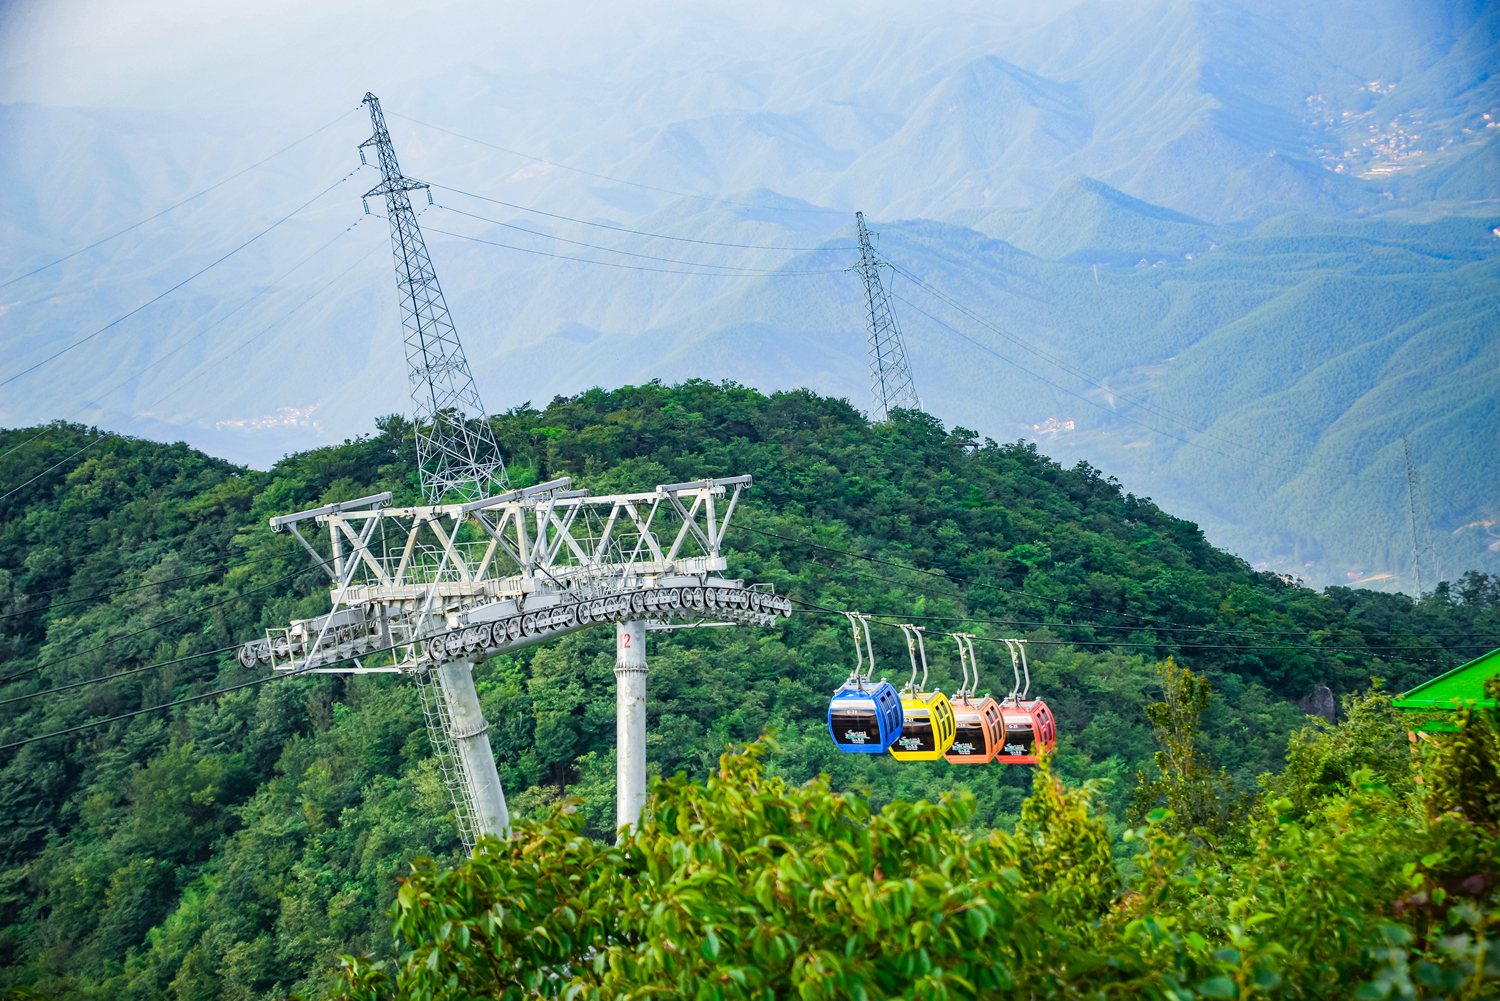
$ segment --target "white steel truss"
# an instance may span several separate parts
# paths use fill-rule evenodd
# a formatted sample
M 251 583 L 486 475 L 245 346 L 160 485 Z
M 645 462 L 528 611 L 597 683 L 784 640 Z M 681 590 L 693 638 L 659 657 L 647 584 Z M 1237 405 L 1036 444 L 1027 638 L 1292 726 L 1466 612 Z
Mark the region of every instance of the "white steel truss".
M 659 486 L 646 493 L 594 496 L 571 487 L 570 477 L 465 503 L 393 508 L 389 492 L 270 519 L 273 531 L 290 531 L 331 577 L 331 613 L 275 628 L 241 648 L 240 661 L 248 668 L 261 664 L 285 673 L 414 673 L 431 741 L 454 803 L 459 835 L 471 849 L 505 811 L 493 762 L 473 693 L 464 663 L 545 641 L 597 624 L 646 621 L 651 630 L 722 624 L 772 625 L 792 609 L 788 599 L 725 577 L 722 541 L 749 475 Z M 307 520 L 327 528 L 330 553 L 321 554 L 298 529 Z M 470 724 L 460 725 L 453 714 L 466 711 Z M 454 684 L 468 685 L 468 694 L 448 690 Z
M 628 618 L 706 620 L 767 625 L 791 610 L 783 599 L 723 577 L 722 539 L 749 475 L 659 486 L 647 493 L 593 496 L 564 478 L 463 504 L 392 508 L 387 493 L 270 519 L 274 531 L 290 530 L 333 578 L 331 614 L 294 622 L 244 646 L 240 655 L 247 667 L 258 661 L 282 671 L 355 672 L 412 670 L 457 656 L 515 649 L 592 624 Z M 328 530 L 331 559 L 313 548 L 297 527 L 311 519 Z M 377 652 L 391 652 L 392 665 L 372 668 L 349 660 Z

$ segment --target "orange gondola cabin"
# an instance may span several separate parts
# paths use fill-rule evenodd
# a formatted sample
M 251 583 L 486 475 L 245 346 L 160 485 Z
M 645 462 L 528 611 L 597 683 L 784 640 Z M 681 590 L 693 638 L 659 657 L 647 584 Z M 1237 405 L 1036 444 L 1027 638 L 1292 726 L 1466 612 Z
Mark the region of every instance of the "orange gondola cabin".
M 986 764 L 993 760 L 1004 745 L 1004 724 L 999 704 L 987 693 L 982 696 L 975 695 L 978 679 L 978 669 L 970 634 L 959 634 L 954 636 L 959 646 L 961 664 L 965 681 L 950 703 L 955 717 L 955 739 L 944 759 L 955 764 Z M 969 677 L 971 668 L 973 677 L 971 683 Z

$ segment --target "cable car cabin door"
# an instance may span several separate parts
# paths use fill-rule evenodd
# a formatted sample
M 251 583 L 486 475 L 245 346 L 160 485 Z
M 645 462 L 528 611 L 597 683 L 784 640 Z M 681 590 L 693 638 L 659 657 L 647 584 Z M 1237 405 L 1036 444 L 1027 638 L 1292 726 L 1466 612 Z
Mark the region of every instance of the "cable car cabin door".
M 985 764 L 991 761 L 1003 746 L 1003 722 L 999 706 L 992 698 L 986 697 L 978 703 L 961 702 L 953 705 L 955 716 L 955 741 L 944 757 L 948 762 L 956 764 Z
M 956 729 L 953 710 L 949 701 L 941 692 L 902 695 L 901 700 L 904 722 L 901 736 L 890 746 L 890 753 L 900 761 L 932 761 L 943 757 L 953 744 Z
M 830 735 L 842 753 L 884 754 L 903 731 L 902 707 L 893 687 L 886 682 L 872 688 L 862 690 L 853 688 L 842 689 L 834 695 L 829 707 L 828 722 Z

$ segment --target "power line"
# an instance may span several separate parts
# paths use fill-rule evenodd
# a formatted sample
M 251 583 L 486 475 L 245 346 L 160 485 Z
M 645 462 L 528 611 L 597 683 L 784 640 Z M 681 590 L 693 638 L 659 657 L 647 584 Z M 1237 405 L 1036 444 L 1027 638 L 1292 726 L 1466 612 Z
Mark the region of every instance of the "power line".
M 234 644 L 218 649 L 185 656 L 141 667 L 130 669 L 29 694 L 0 700 L 0 705 L 10 704 L 77 688 L 105 682 L 159 668 L 194 660 L 203 659 L 237 649 L 244 644 Z
M 695 267 L 712 268 L 749 275 L 778 274 L 781 269 L 748 268 L 734 265 L 722 265 L 653 256 L 587 243 L 545 233 L 467 212 L 439 203 L 436 207 L 479 221 L 515 230 L 527 234 L 591 249 L 659 262 L 677 264 Z
M 1122 397 L 1150 412 L 1196 431 L 1207 434 L 1207 422 L 1196 420 L 1163 408 L 1159 409 L 1144 399 L 1124 391 L 1111 389 L 1103 384 L 1103 380 L 1093 377 L 999 326 L 895 263 L 884 259 L 890 267 L 930 294 L 1006 339 L 1095 387 Z
M 1 614 L 0 619 L 42 612 L 49 612 L 54 609 L 97 600 L 102 598 L 151 587 L 156 587 L 218 572 L 269 561 L 281 558 L 277 555 L 233 564 L 216 565 L 207 569 L 184 575 L 99 593 L 85 597 L 62 602 L 50 603 L 44 608 Z M 30 597 L 63 591 L 72 590 L 73 584 L 62 587 L 34 592 L 23 592 L 20 597 Z
M 397 113 L 390 112 L 395 116 L 430 129 L 448 134 L 458 138 L 530 160 L 604 180 L 671 195 L 765 211 L 777 211 L 834 214 L 844 214 L 841 210 L 816 208 L 777 208 L 662 188 L 593 172 L 548 160 L 544 158 L 516 151 Z
M 181 200 L 136 223 L 115 232 L 81 249 L 68 254 L 41 267 L 0 284 L 2 288 L 48 269 L 135 229 L 218 188 L 277 157 L 329 128 L 357 110 L 357 106 L 285 147 L 225 178 L 220 181 Z
M 753 277 L 753 275 L 737 274 L 718 271 L 686 271 L 647 267 L 613 262 L 599 261 L 520 247 L 428 227 L 427 232 L 453 237 L 498 247 L 556 259 L 616 268 L 646 272 L 717 277 Z M 777 277 L 832 274 L 841 273 L 841 269 L 824 271 L 779 271 L 766 274 L 762 277 Z
M 345 181 L 361 168 L 356 168 L 293 211 L 213 262 L 170 288 L 95 331 L 18 373 L 0 382 L 0 388 L 49 363 L 64 354 L 84 344 L 187 284 L 274 230 Z
M 172 389 L 147 406 L 154 406 L 166 400 L 194 381 L 197 377 L 221 363 L 250 344 L 300 310 L 313 300 L 333 286 L 381 248 L 382 244 L 378 243 L 342 272 L 284 313 L 217 358 L 200 366 L 182 380 Z
M 1172 625 L 1170 621 L 1155 617 L 1086 605 L 1072 600 L 1035 594 L 1018 589 L 972 581 L 959 576 L 912 566 L 835 547 L 800 540 L 737 524 L 731 528 L 774 538 L 800 546 L 828 551 L 925 575 L 951 582 L 958 582 L 973 588 L 987 589 L 1057 604 L 1131 618 L 1149 624 L 1151 628 L 1198 631 L 1208 633 L 1250 635 L 1306 635 L 1307 633 L 1229 630 L 1208 626 L 1197 627 Z M 1091 624 L 1101 628 L 1120 628 L 1103 624 Z M 1046 623 L 1050 625 L 1065 625 L 1062 623 Z M 1421 635 L 1417 634 L 1387 634 L 1392 635 Z M 1458 634 L 1463 635 L 1485 635 L 1481 634 Z
M 41 670 L 59 665 L 86 655 L 94 653 L 116 642 L 156 630 L 188 617 L 214 609 L 241 599 L 246 596 L 268 588 L 297 576 L 322 567 L 307 567 L 275 579 L 268 583 L 237 594 L 218 602 L 177 615 L 132 632 L 112 637 L 93 647 L 70 654 L 45 664 L 39 664 L 33 667 L 4 678 L 0 678 L 0 686 Z
M 508 202 L 436 183 L 430 183 L 432 187 L 510 208 L 568 222 L 605 229 L 627 234 L 677 242 L 736 249 L 809 252 L 858 249 L 851 247 L 787 247 L 739 244 L 672 236 L 562 215 Z
M 296 670 L 274 674 L 248 682 L 121 714 L 107 718 L 1 745 L 0 750 L 10 749 L 43 740 L 105 725 L 144 714 L 158 711 L 259 685 L 282 678 L 301 675 L 316 670 L 311 663 Z M 412 645 L 409 643 L 401 643 L 365 652 L 362 656 L 385 652 Z M 355 658 L 342 658 L 329 663 L 338 664 Z
M 192 696 L 155 706 L 140 709 L 65 729 L 1 745 L 0 750 L 10 749 L 43 740 L 105 725 L 137 716 L 166 709 L 266 683 L 278 678 L 303 673 L 308 669 L 304 669 L 284 675 L 275 674 L 249 682 Z
M 63 420 L 70 420 L 91 407 L 99 406 L 98 402 L 163 362 L 221 325 L 236 313 L 272 290 L 275 286 L 360 224 L 366 217 L 360 216 L 356 221 L 259 290 L 207 327 L 193 335 L 165 354 L 149 363 L 96 398 L 87 402 Z M 44 428 L 34 436 L 0 454 L 0 458 L 6 456 L 43 436 L 48 429 Z
M 1158 648 L 1174 646 L 1183 650 L 1202 650 L 1215 649 L 1269 652 L 1341 652 L 1376 653 L 1383 651 L 1405 651 L 1435 654 L 1442 654 L 1457 650 L 1489 650 L 1488 646 L 1424 649 L 1391 646 L 1385 647 L 1271 646 L 1189 643 L 1160 643 L 1061 640 L 1027 640 L 1038 645 L 1107 647 L 1112 648 Z M 823 614 L 845 616 L 845 611 L 826 607 L 803 599 L 791 598 L 791 600 L 808 607 L 799 610 L 807 614 Z M 896 623 L 880 622 L 880 617 L 921 621 L 935 617 L 909 615 L 898 613 L 872 613 L 870 618 L 878 624 L 899 628 Z M 998 624 L 1002 621 L 982 618 L 968 618 L 957 620 L 985 624 Z M 1425 658 L 1401 658 L 1410 662 L 1430 663 L 1441 658 L 1429 657 Z M 1004 642 L 993 638 L 975 636 L 990 642 Z M 951 633 L 940 633 L 946 636 L 955 635 Z
M 378 249 L 377 244 L 338 275 L 292 308 L 236 346 L 212 361 L 201 365 L 170 390 L 146 406 L 151 407 L 163 402 L 194 381 L 195 376 L 216 366 L 295 313 L 335 284 Z M 108 438 L 124 437 L 115 431 L 101 435 L 87 445 L 35 476 L 0 496 L 3 500 Z
M 1187 626 L 1110 624 L 1085 621 L 1011 620 L 991 618 L 977 619 L 971 616 L 904 616 L 900 617 L 944 621 L 981 621 L 997 624 L 1054 627 L 1062 628 L 1173 632 L 1209 632 L 1229 636 L 1312 636 L 1319 630 L 1239 630 L 1205 626 Z M 947 594 L 937 593 L 905 582 L 849 568 L 820 562 L 811 558 L 807 564 L 826 570 L 858 576 L 897 586 L 930 597 L 961 599 L 967 596 L 960 590 Z M 1351 626 L 1345 626 L 1361 637 L 1384 636 L 1419 639 L 1468 638 L 1488 637 L 1500 640 L 1500 633 L 1475 632 L 1455 633 L 1410 633 L 1360 630 Z
M 1160 409 L 1140 398 L 1126 392 L 1110 389 L 1099 380 L 1054 357 L 1003 329 L 889 260 L 885 260 L 892 268 L 935 297 L 1006 339 L 1098 389 L 1127 399 L 1146 412 L 1210 438 L 1275 459 L 1276 454 L 1211 432 L 1205 422 L 1176 417 L 1166 409 Z M 1240 461 L 1255 461 L 1233 456 L 1166 432 L 1152 425 L 1128 417 L 1112 408 L 1067 389 L 1052 381 L 1013 362 L 912 303 L 902 298 L 905 303 L 947 329 L 1025 372 L 1074 397 L 1163 436 Z M 1316 462 L 1298 462 L 1293 467 L 1302 470 L 1320 468 L 1348 476 L 1351 471 Z M 1256 463 L 1270 468 L 1279 468 L 1265 463 Z
M 1198 443 L 1186 438 L 1171 434 L 1143 421 L 1131 417 L 1063 386 L 1025 367 L 966 334 L 896 293 L 895 297 L 910 307 L 956 335 L 1023 372 L 1071 396 L 1121 419 L 1181 443 L 1220 455 L 1235 461 L 1244 461 L 1270 468 L 1278 468 L 1285 472 L 1285 467 L 1277 467 L 1252 460 L 1247 460 Z

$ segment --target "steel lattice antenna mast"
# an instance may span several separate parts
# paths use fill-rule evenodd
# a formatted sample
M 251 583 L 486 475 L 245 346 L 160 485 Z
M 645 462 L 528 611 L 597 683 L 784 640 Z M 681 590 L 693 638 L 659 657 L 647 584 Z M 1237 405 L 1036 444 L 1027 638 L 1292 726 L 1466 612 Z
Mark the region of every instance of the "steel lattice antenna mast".
M 888 420 L 891 409 L 900 408 L 918 410 L 921 404 L 915 390 L 908 355 L 893 311 L 879 274 L 881 263 L 873 248 L 862 212 L 856 212 L 860 259 L 857 268 L 865 284 L 872 397 L 872 419 L 878 422 Z
M 376 148 L 383 181 L 364 196 L 384 195 L 397 275 L 421 485 L 428 502 L 435 504 L 455 499 L 470 501 L 504 490 L 507 483 L 505 468 L 476 389 L 407 192 L 428 189 L 429 185 L 402 175 L 377 97 L 368 92 L 361 103 L 368 104 L 374 135 L 360 146 L 362 162 L 365 147 Z

